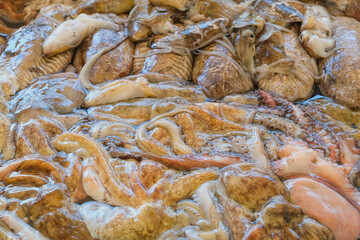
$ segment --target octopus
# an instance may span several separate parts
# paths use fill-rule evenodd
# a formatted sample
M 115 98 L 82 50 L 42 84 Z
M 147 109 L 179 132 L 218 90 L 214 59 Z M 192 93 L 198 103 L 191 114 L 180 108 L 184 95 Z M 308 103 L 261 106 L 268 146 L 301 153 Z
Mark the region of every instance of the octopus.
M 359 150 L 353 138 L 348 134 L 344 132 L 343 127 L 332 123 L 326 115 L 316 109 L 298 106 L 283 98 L 276 98 L 274 94 L 269 94 L 259 90 L 260 95 L 263 95 L 268 105 L 273 104 L 273 107 L 282 106 L 287 114 L 289 114 L 289 118 L 293 121 L 300 122 L 302 123 L 301 129 L 304 131 L 304 135 L 300 137 L 302 139 L 310 146 L 315 149 L 322 151 L 332 162 L 341 163 L 347 166 L 353 166 L 358 159 Z M 296 142 L 299 143 L 299 141 L 295 141 L 290 138 L 284 138 L 284 141 Z

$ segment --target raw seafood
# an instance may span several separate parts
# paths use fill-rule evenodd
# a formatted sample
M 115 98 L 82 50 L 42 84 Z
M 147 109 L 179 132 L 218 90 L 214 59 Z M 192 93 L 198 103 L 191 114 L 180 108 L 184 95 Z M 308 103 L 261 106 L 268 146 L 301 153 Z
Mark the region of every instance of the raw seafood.
M 209 180 L 213 180 L 217 175 L 217 170 L 213 169 L 207 169 L 194 171 L 184 176 L 173 174 L 165 174 L 160 171 L 159 185 L 153 188 L 144 188 L 142 183 L 139 182 L 139 174 L 141 174 L 136 164 L 131 164 L 133 169 L 125 179 L 119 178 L 111 165 L 110 158 L 108 154 L 103 147 L 93 140 L 87 137 L 77 134 L 69 133 L 65 133 L 54 139 L 53 144 L 57 150 L 69 151 L 76 151 L 83 159 L 83 185 L 86 193 L 94 199 L 103 202 L 118 206 L 129 206 L 136 207 L 149 202 L 154 202 L 158 199 L 162 199 L 167 205 L 172 205 L 185 198 L 195 189 L 201 184 Z M 127 184 L 121 181 L 129 182 Z M 163 176 L 164 180 L 160 181 Z M 187 184 L 191 181 L 191 185 Z
M 5 222 L 9 229 L 10 229 L 17 235 L 7 234 L 6 238 L 5 236 L 1 236 L 5 239 L 18 239 L 18 237 L 24 238 L 30 240 L 48 240 L 48 238 L 43 235 L 39 232 L 32 228 L 21 219 L 17 217 L 15 213 L 7 211 L 2 211 L 0 214 L 0 220 L 4 222 Z
M 238 4 L 231 0 L 232 1 L 224 0 L 197 0 L 195 6 L 192 10 L 211 18 L 227 18 L 230 22 L 239 14 L 246 10 L 254 1 L 250 0 L 251 1 L 245 1 L 241 3 Z
M 65 21 L 84 16 L 113 25 L 116 29 L 95 29 L 81 44 L 73 49 L 61 69 L 52 69 L 52 58 L 45 57 L 41 50 L 50 31 L 39 41 L 23 38 L 10 42 L 12 31 L 19 26 L 5 21 L 7 33 L 0 36 L 5 42 L 0 48 L 3 77 L 0 95 L 0 210 L 15 213 L 19 219 L 50 239 L 184 239 L 335 239 L 335 235 L 357 239 L 357 219 L 340 229 L 339 219 L 345 222 L 349 212 L 359 209 L 359 166 L 360 150 L 355 139 L 357 127 L 356 112 L 344 108 L 343 123 L 308 103 L 295 103 L 290 101 L 310 97 L 313 88 L 318 93 L 316 80 L 324 80 L 330 74 L 318 71 L 316 59 L 342 49 L 325 49 L 327 44 L 333 48 L 331 16 L 349 10 L 350 1 L 324 3 L 330 15 L 313 0 L 302 3 L 296 0 L 208 0 L 188 1 L 148 0 L 124 1 L 94 0 L 68 4 L 70 0 L 30 0 L 26 11 L 27 17 L 27 28 L 43 16 L 53 29 Z M 23 62 L 22 54 L 32 43 L 39 47 L 44 71 L 27 79 L 21 92 L 15 84 L 18 77 L 12 68 Z M 0 219 L 0 237 L 17 237 L 5 222 Z M 299 181 L 295 191 L 311 196 L 304 201 L 294 193 L 292 185 L 285 186 L 284 181 Z M 304 178 L 324 185 L 324 194 L 318 194 L 318 184 L 309 184 L 306 192 L 302 187 Z M 197 69 L 198 59 L 214 61 L 207 68 Z M 262 90 L 266 82 L 282 95 Z M 15 0 L 10 4 L 20 8 L 20 15 L 25 1 Z M 79 34 L 89 31 L 87 23 L 78 25 Z M 62 42 L 73 39 L 68 34 L 53 39 Z M 338 212 L 327 210 L 335 204 L 340 206 Z M 203 83 L 195 76 L 205 75 Z M 219 78 L 218 85 L 208 80 Z M 342 9 L 336 13 L 331 5 Z M 133 54 L 132 43 L 138 46 Z M 38 63 L 30 58 L 29 65 Z M 309 57 L 304 48 L 315 58 Z M 55 2 L 63 5 L 48 5 Z M 293 205 L 296 199 L 300 206 Z M 347 231 L 349 226 L 356 230 Z
M 255 57 L 260 64 L 256 67 L 255 72 L 257 73 L 255 81 L 257 82 L 260 89 L 274 92 L 293 101 L 310 97 L 313 91 L 313 87 L 315 82 L 315 77 L 317 74 L 317 69 L 315 61 L 310 57 L 297 40 L 297 36 L 293 33 L 284 31 L 282 33 L 284 44 L 280 45 L 272 39 L 260 43 L 256 49 Z
M 115 2 L 111 0 L 81 0 L 81 1 L 78 6 L 73 11 L 71 16 L 78 17 L 76 16 L 83 13 L 87 14 L 98 13 L 110 13 L 119 14 L 124 13 L 131 10 L 133 8 L 134 4 L 134 0 L 115 1 Z
M 291 24 L 291 23 L 304 21 L 303 20 L 303 14 L 299 11 L 296 8 L 286 1 L 266 0 L 262 0 L 260 1 L 256 1 L 254 5 L 258 12 L 263 16 L 266 21 L 280 26 L 286 26 Z
M 318 59 L 322 58 L 326 58 L 334 53 L 335 41 L 331 36 L 332 32 L 332 26 L 330 17 L 325 8 L 318 6 L 309 7 L 305 13 L 304 20 L 302 24 L 300 29 L 302 33 L 301 33 L 299 37 L 302 44 L 307 52 L 313 57 Z
M 213 97 L 217 99 L 221 99 L 229 94 L 238 93 L 244 93 L 250 91 L 253 87 L 253 83 L 249 74 L 243 70 L 242 66 L 239 65 L 235 59 L 235 53 L 230 49 L 218 43 L 211 43 L 198 52 L 202 56 L 196 56 L 193 69 L 192 77 L 194 82 L 204 88 L 210 97 Z
M 195 1 L 193 0 L 150 0 L 151 3 L 157 5 L 168 5 L 176 8 L 182 11 L 187 10 L 194 5 Z
M 357 209 L 360 210 L 360 192 L 354 187 L 351 184 L 347 178 L 345 173 L 342 171 L 340 166 L 329 161 L 323 158 L 317 154 L 314 150 L 310 149 L 299 149 L 295 146 L 290 146 L 292 152 L 291 155 L 285 156 L 274 164 L 274 172 L 279 176 L 284 179 L 297 175 L 303 174 L 308 175 L 317 176 L 324 180 L 338 189 L 338 192 L 341 192 L 346 198 L 350 200 Z
M 93 84 L 98 84 L 102 82 L 116 79 L 127 76 L 131 69 L 132 61 L 132 56 L 134 47 L 132 42 L 127 39 L 122 43 L 111 51 L 101 56 L 92 67 L 90 71 L 90 82 Z M 77 49 L 74 60 L 74 66 L 77 72 L 81 72 L 81 70 L 88 61 L 98 52 L 110 47 L 118 42 L 118 39 L 122 39 L 126 33 L 125 32 L 125 26 L 120 26 L 120 30 L 116 31 L 108 29 L 101 29 L 95 30 L 95 32 L 89 35 Z M 98 15 L 98 19 L 108 20 L 113 22 L 122 20 L 123 19 L 113 14 L 105 15 Z
M 358 52 L 360 48 L 360 23 L 356 20 L 352 18 L 342 17 L 335 17 L 333 20 L 333 37 L 336 41 L 336 45 L 337 49 L 333 55 L 328 58 L 321 60 L 319 64 L 319 69 L 323 71 L 326 75 L 319 83 L 319 87 L 324 95 L 333 98 L 338 102 L 354 109 L 360 109 L 360 103 L 359 86 L 358 82 L 360 74 L 360 61 Z
M 138 208 L 120 207 L 112 207 L 106 204 L 97 202 L 87 202 L 82 205 L 82 212 L 85 218 L 85 221 L 92 235 L 92 237 L 102 239 L 118 239 L 125 239 L 123 240 L 139 238 L 144 239 L 153 239 L 161 233 L 177 225 L 181 226 L 187 224 L 185 213 L 177 213 L 160 203 L 149 203 L 142 205 Z
M 298 178 L 296 179 L 286 180 L 285 183 L 289 189 L 294 203 L 300 205 L 306 215 L 313 217 L 333 231 L 336 238 L 340 240 L 344 239 L 357 239 L 360 234 L 360 229 L 359 225 L 360 221 L 360 213 L 346 200 L 340 195 L 323 184 L 308 178 Z
M 81 215 L 77 209 L 78 205 L 72 203 L 84 197 L 78 192 L 81 192 L 81 160 L 74 154 L 67 155 L 63 153 L 51 157 L 29 156 L 9 161 L 0 167 L 0 179 L 5 184 L 4 189 L 1 195 L 6 197 L 9 201 L 6 210 L 15 212 L 21 218 L 43 234 L 51 239 L 62 239 L 70 237 L 74 237 L 78 239 L 89 239 L 90 234 L 86 228 Z M 67 228 L 70 225 L 74 227 L 71 229 Z
M 71 60 L 73 53 L 72 49 L 56 56 L 49 58 L 44 56 L 42 52 L 42 45 L 45 40 L 55 28 L 58 25 L 44 16 L 39 16 L 39 17 L 27 25 L 20 28 L 11 35 L 0 55 L 0 63 L 2 67 L 0 71 L 0 86 L 6 98 L 13 95 L 18 91 L 25 88 L 33 78 L 58 72 L 64 69 Z M 57 5 L 48 8 L 46 14 L 60 21 L 64 21 L 64 17 L 65 9 Z
M 135 81 L 127 80 L 116 80 L 104 85 L 98 87 L 94 90 L 89 93 L 84 100 L 84 105 L 88 107 L 95 106 L 103 104 L 107 104 L 137 98 L 156 98 L 179 97 L 189 100 L 200 101 L 205 98 L 202 92 L 198 87 L 188 86 L 184 84 L 180 83 L 176 83 L 166 82 L 155 84 L 149 84 L 146 78 L 139 77 Z
M 15 97 L 11 102 L 10 107 L 15 119 L 19 122 L 25 122 L 32 118 L 36 118 L 40 116 L 53 118 L 59 121 L 67 128 L 69 128 L 81 119 L 81 114 L 74 113 L 74 109 L 80 106 L 85 96 L 85 90 L 78 80 L 74 73 L 60 73 L 58 74 L 50 75 L 34 79 L 33 84 L 28 88 L 22 90 L 22 94 Z
M 119 30 L 119 26 L 113 22 L 100 20 L 96 19 L 85 14 L 80 14 L 77 18 L 73 20 L 69 20 L 65 21 L 58 26 L 52 31 L 50 35 L 45 41 L 43 47 L 43 51 L 46 56 L 51 57 L 58 54 L 78 46 L 83 40 L 97 28 L 106 28 L 115 30 Z
M 149 42 L 146 41 L 137 43 L 135 49 L 135 53 L 134 53 L 136 57 L 133 62 L 132 70 L 134 74 L 138 74 L 155 73 L 162 74 L 166 76 L 173 76 L 176 80 L 180 80 L 187 81 L 191 76 L 193 57 L 191 54 L 187 55 L 179 55 L 174 53 L 152 54 L 158 50 L 152 49 L 148 46 Z
M 196 24 L 190 25 L 184 30 L 180 32 L 176 32 L 172 34 L 169 34 L 155 42 L 150 46 L 153 48 L 159 48 L 158 53 L 171 52 L 177 53 L 183 55 L 189 55 L 191 50 L 195 50 L 201 48 L 205 46 L 211 42 L 223 36 L 226 32 L 226 26 L 229 22 L 224 18 L 219 18 L 217 19 L 208 21 L 204 21 Z M 156 51 L 153 52 L 156 53 Z

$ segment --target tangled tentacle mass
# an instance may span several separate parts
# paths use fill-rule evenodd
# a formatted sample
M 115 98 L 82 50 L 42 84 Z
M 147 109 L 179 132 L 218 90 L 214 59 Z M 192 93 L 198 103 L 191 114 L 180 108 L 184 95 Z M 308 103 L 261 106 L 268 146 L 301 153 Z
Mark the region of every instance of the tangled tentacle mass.
M 360 26 L 358 15 L 360 7 L 355 1 L 241 0 L 90 0 L 37 0 L 19 1 L 0 0 L 0 239 L 62 239 L 84 240 L 179 239 L 252 239 L 357 240 L 360 236 L 360 116 L 359 112 Z

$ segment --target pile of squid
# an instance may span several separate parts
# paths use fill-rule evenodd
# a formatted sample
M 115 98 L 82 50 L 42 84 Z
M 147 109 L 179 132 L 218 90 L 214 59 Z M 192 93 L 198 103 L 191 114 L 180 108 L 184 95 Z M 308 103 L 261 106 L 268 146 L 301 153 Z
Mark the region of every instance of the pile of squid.
M 360 4 L 352 0 L 337 1 L 259 0 L 125 0 L 121 1 L 99 0 L 0 0 L 0 238 L 9 240 L 120 239 L 206 239 L 322 239 L 357 240 L 360 236 Z

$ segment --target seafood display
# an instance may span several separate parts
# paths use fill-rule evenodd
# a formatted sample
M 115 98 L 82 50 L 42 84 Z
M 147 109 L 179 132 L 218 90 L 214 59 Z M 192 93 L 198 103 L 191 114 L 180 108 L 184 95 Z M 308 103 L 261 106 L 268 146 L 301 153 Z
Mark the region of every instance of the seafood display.
M 260 239 L 355 240 L 360 238 L 360 9 L 359 1 L 237 0 L 34 0 L 20 1 L 0 0 L 0 239 L 48 240 L 190 239 L 249 240 Z
M 335 40 L 336 38 L 336 48 L 338 48 L 333 55 L 328 58 L 321 60 L 318 68 L 323 71 L 328 76 L 321 80 L 319 85 L 322 92 L 325 95 L 333 98 L 340 103 L 355 109 L 360 109 L 360 97 L 358 93 L 359 87 L 358 81 L 359 81 L 360 70 L 357 66 L 359 65 L 359 45 L 360 33 L 359 31 L 360 23 L 355 19 L 343 17 L 336 17 L 333 22 L 333 30 Z M 344 36 L 349 40 L 344 41 Z

